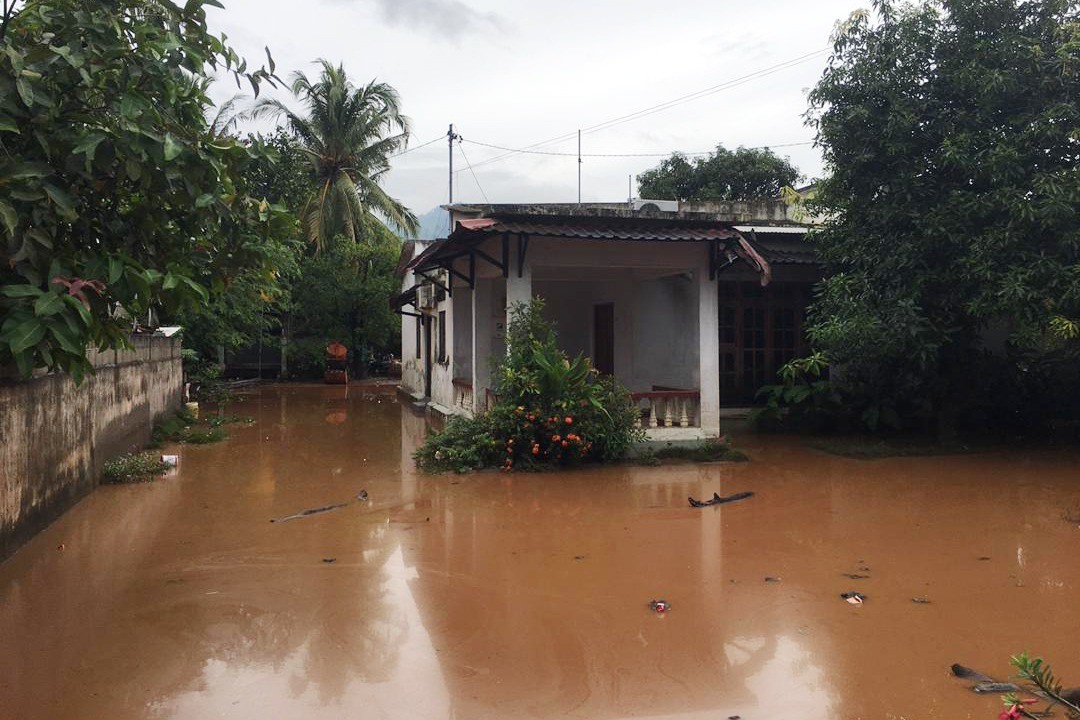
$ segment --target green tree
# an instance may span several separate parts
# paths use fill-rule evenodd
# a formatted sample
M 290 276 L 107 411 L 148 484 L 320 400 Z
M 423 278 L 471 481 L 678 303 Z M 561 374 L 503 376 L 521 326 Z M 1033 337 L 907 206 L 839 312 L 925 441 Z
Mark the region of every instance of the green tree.
M 263 239 L 272 232 L 281 209 L 247 195 L 239 178 L 245 165 L 261 155 L 261 149 L 212 134 L 205 116 L 212 105 L 207 95 L 210 74 L 223 71 L 249 83 L 257 95 L 261 83 L 273 82 L 273 65 L 250 72 L 242 59 L 207 28 L 205 5 L 219 6 L 215 0 L 188 0 L 181 7 L 167 0 L 35 0 L 20 7 L 5 1 L 0 19 L 0 231 L 6 260 L 0 264 L 0 366 L 14 363 L 24 376 L 37 366 L 68 371 L 78 380 L 88 369 L 87 348 L 124 345 L 133 318 L 157 308 L 169 313 L 186 302 L 206 298 L 204 283 L 221 283 L 245 269 L 264 265 Z
M 306 117 L 292 111 L 281 101 L 266 98 L 256 107 L 256 115 L 286 118 L 287 127 L 298 137 L 311 164 L 313 188 L 302 212 L 302 218 L 309 241 L 322 250 L 340 234 L 353 241 L 361 237 L 364 218 L 375 212 L 403 231 L 414 235 L 418 228 L 416 216 L 401 203 L 388 195 L 379 184 L 389 167 L 389 157 L 406 146 L 410 121 L 401 113 L 398 92 L 389 85 L 373 81 L 361 87 L 353 85 L 342 66 L 319 60 L 322 70 L 319 79 L 313 83 L 302 71 L 293 74 L 292 93 L 305 105 Z
M 292 335 L 289 339 L 289 368 L 292 376 L 308 377 L 321 375 L 324 368 L 324 349 L 330 341 L 340 341 L 349 348 L 354 375 L 364 377 L 372 355 L 393 351 L 399 347 L 400 317 L 391 310 L 388 299 L 400 290 L 394 271 L 401 251 L 401 240 L 376 219 L 367 217 L 362 219 L 358 243 L 339 238 L 320 253 L 307 252 L 302 259 L 299 273 L 293 284 L 290 317 Z
M 785 158 L 781 158 L 768 149 L 749 149 L 741 147 L 733 152 L 718 144 L 716 151 L 705 157 L 691 160 L 680 153 L 675 153 L 657 166 L 638 175 L 639 194 L 642 198 L 680 200 L 746 200 L 769 197 L 779 197 L 783 188 L 795 184 L 800 178 L 799 170 Z
M 216 361 L 220 351 L 228 352 L 250 347 L 269 334 L 278 335 L 282 326 L 287 326 L 292 290 L 305 249 L 297 215 L 309 192 L 309 168 L 306 157 L 295 138 L 287 131 L 280 128 L 268 135 L 248 135 L 242 144 L 261 148 L 262 152 L 243 168 L 242 181 L 247 194 L 288 211 L 278 215 L 274 233 L 266 235 L 253 249 L 262 253 L 264 262 L 245 268 L 216 285 L 208 301 L 186 307 L 171 319 L 184 327 L 184 345 L 197 352 L 202 361 Z M 210 128 L 228 129 L 235 118 L 232 101 L 221 107 Z
M 874 403 L 887 404 L 905 414 L 932 413 L 946 429 L 991 380 L 976 369 L 986 360 L 979 341 L 990 324 L 1010 329 L 1013 344 L 1048 328 L 1054 316 L 1076 317 L 1080 306 L 1080 164 L 1080 30 L 1074 4 L 1064 0 L 933 0 L 910 5 L 877 0 L 874 13 L 858 12 L 838 28 L 831 60 L 810 97 L 808 121 L 815 129 L 829 169 L 815 203 L 829 223 L 813 236 L 828 272 L 812 311 L 811 340 L 842 368 L 843 383 Z

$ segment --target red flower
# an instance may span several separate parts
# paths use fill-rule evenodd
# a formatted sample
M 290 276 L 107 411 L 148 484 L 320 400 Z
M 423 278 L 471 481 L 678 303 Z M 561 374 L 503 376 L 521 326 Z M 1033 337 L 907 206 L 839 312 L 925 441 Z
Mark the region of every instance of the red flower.
M 1013 705 L 1006 711 L 1002 711 L 999 715 L 999 720 L 1018 720 L 1022 717 L 1020 705 Z
M 561 443 L 561 445 L 563 448 L 567 448 L 569 444 L 567 441 L 563 440 Z
M 533 455 L 538 455 L 539 453 L 540 448 L 538 444 L 534 444 L 531 451 Z
M 574 424 L 573 423 L 573 418 L 569 416 L 567 416 L 564 421 L 568 425 Z

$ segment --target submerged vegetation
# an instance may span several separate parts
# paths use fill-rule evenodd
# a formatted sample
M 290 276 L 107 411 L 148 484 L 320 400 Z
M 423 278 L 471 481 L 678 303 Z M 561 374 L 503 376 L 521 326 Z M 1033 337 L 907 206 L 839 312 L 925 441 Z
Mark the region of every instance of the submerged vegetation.
M 185 408 L 154 426 L 151 447 L 159 447 L 166 442 L 172 442 L 188 444 L 208 444 L 218 442 L 227 438 L 228 433 L 224 426 L 235 423 L 249 424 L 254 420 L 249 417 L 219 415 L 200 419 Z
M 464 472 L 485 467 L 500 467 L 503 471 L 544 469 L 590 462 L 612 462 L 625 456 L 634 444 L 644 439 L 644 432 L 635 426 L 639 415 L 628 391 L 609 376 L 600 376 L 583 355 L 571 359 L 557 347 L 555 328 L 543 317 L 543 300 L 536 299 L 513 306 L 507 335 L 508 351 L 506 357 L 496 361 L 496 405 L 475 418 L 452 418 L 443 431 L 431 434 L 414 456 L 421 469 L 432 472 L 448 471 Z
M 124 454 L 105 463 L 102 474 L 102 482 L 112 484 L 148 482 L 162 475 L 169 469 L 169 465 L 149 452 L 141 452 Z
M 696 462 L 700 463 L 725 461 L 730 462 L 741 462 L 749 460 L 746 454 L 734 448 L 724 440 L 709 440 L 697 445 L 688 446 L 684 445 L 671 445 L 655 450 L 646 450 L 637 454 L 634 460 L 636 464 L 650 466 L 659 466 L 666 460 Z

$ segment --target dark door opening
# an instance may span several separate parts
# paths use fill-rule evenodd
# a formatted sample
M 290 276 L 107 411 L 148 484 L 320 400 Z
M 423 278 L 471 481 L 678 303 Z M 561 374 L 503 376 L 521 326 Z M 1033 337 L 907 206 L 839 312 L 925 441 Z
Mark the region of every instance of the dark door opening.
M 429 316 L 424 316 L 423 320 L 424 332 L 424 340 L 423 345 L 425 374 L 425 378 L 424 382 L 425 386 L 424 393 L 425 398 L 431 398 L 433 360 L 432 355 L 432 328 L 431 330 L 432 318 Z
M 719 282 L 719 369 L 722 406 L 749 405 L 757 400 L 757 390 L 764 385 L 778 382 L 776 373 L 782 365 L 807 351 L 803 331 L 805 309 L 811 294 L 811 285 L 803 283 L 776 283 L 766 288 L 751 282 L 723 282 Z
M 594 304 L 594 334 L 593 365 L 599 373 L 614 375 L 614 303 Z

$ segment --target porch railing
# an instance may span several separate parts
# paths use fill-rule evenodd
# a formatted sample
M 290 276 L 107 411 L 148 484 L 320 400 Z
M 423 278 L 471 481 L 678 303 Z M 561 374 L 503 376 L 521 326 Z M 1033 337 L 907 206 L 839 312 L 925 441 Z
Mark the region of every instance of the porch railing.
M 692 390 L 654 387 L 652 391 L 632 393 L 632 398 L 640 411 L 636 426 L 641 427 L 655 428 L 666 427 L 700 427 L 700 390 Z
M 452 380 L 454 401 L 454 405 L 471 413 L 473 410 L 473 388 L 471 380 L 466 379 L 456 378 Z

